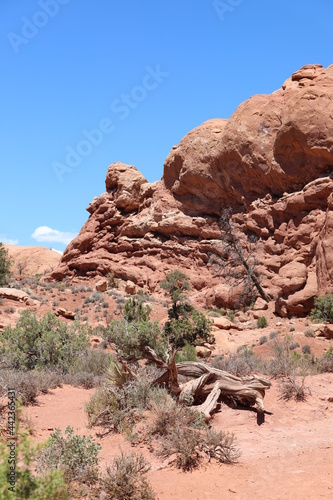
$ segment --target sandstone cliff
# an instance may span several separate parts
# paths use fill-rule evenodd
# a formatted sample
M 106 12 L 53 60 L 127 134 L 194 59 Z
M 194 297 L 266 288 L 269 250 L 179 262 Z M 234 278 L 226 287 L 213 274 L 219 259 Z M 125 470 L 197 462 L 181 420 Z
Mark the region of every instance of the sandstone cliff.
M 255 234 L 259 238 L 257 247 L 263 286 L 275 300 L 277 312 L 282 315 L 303 315 L 311 309 L 315 295 L 333 291 L 333 65 L 325 69 L 320 65 L 308 65 L 298 71 L 271 95 L 257 95 L 242 103 L 229 120 L 217 119 L 209 120 L 187 134 L 178 145 L 173 147 L 165 162 L 162 180 L 150 184 L 135 167 L 117 163 L 109 167 L 106 178 L 106 192 L 93 200 L 87 209 L 90 216 L 80 233 L 69 245 L 52 277 L 59 280 L 65 277 L 106 275 L 111 269 L 119 278 L 131 281 L 153 292 L 166 272 L 175 268 L 182 269 L 188 275 L 197 294 L 208 305 L 233 306 L 236 293 L 214 273 L 208 256 L 219 253 L 221 233 L 218 220 L 224 207 L 233 207 L 239 235 Z

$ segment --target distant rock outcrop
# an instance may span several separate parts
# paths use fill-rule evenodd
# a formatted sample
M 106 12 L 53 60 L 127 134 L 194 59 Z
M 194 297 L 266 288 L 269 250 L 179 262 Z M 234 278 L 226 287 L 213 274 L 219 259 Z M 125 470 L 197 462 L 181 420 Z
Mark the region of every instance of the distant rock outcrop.
M 180 268 L 187 274 L 199 299 L 209 304 L 234 306 L 239 291 L 232 289 L 215 274 L 210 262 L 210 255 L 219 253 L 221 233 L 218 220 L 224 208 L 232 207 L 239 234 L 255 234 L 258 238 L 257 250 L 264 287 L 276 301 L 276 311 L 282 315 L 304 315 L 312 308 L 314 295 L 333 292 L 333 66 L 308 65 L 296 72 L 274 94 L 253 96 L 239 107 L 229 120 L 213 119 L 192 130 L 172 149 L 165 162 L 162 180 L 150 184 L 135 167 L 117 163 L 110 166 L 106 178 L 106 192 L 92 202 L 87 209 L 90 216 L 80 233 L 69 245 L 52 277 L 58 279 L 68 276 L 88 276 L 105 275 L 111 271 L 119 278 L 132 281 L 135 285 L 153 291 L 169 269 Z
M 35 247 L 12 245 L 6 244 L 5 247 L 8 251 L 8 255 L 11 261 L 11 271 L 15 277 L 19 278 L 22 277 L 34 277 L 39 274 L 50 273 L 58 266 L 61 256 L 58 252 L 44 247 Z

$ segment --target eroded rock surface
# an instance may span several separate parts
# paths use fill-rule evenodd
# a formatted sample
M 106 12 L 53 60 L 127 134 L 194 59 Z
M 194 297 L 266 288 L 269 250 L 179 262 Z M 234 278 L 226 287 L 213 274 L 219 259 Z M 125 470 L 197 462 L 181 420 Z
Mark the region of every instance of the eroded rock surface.
M 274 94 L 253 96 L 241 105 L 229 120 L 211 119 L 190 132 L 172 149 L 165 162 L 162 180 L 150 184 L 135 167 L 117 163 L 109 167 L 106 178 L 106 192 L 92 202 L 87 209 L 90 216 L 80 233 L 69 245 L 52 277 L 58 279 L 66 277 L 106 275 L 110 270 L 119 278 L 151 291 L 158 290 L 158 284 L 168 271 L 178 268 L 187 273 L 198 298 L 208 305 L 234 306 L 240 292 L 223 281 L 211 264 L 211 257 L 221 251 L 219 218 L 224 208 L 232 206 L 239 237 L 252 234 L 258 237 L 257 249 L 263 286 L 276 302 L 276 311 L 283 316 L 307 314 L 312 307 L 314 295 L 333 291 L 333 66 L 308 65 L 296 72 Z

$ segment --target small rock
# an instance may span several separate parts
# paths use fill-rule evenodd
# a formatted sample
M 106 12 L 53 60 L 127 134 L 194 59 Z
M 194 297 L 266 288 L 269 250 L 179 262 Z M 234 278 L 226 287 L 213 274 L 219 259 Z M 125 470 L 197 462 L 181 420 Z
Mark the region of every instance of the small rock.
M 253 319 L 257 319 L 262 316 L 263 316 L 262 311 L 258 310 L 259 311 L 251 310 L 250 312 L 250 316 L 251 315 Z
M 235 327 L 235 326 L 228 318 L 224 317 L 221 317 L 217 318 L 213 318 L 214 324 L 214 326 L 220 329 L 224 329 L 222 330 L 229 329 Z
M 196 346 L 195 348 L 197 356 L 202 358 L 206 358 L 210 356 L 211 354 L 211 350 L 203 346 Z
M 25 292 L 17 289 L 7 288 L 0 288 L 0 297 L 2 297 L 8 299 L 19 301 L 25 301 L 29 299 L 29 295 Z
M 128 280 L 125 285 L 125 292 L 129 294 L 134 295 L 136 292 L 136 285 L 132 281 Z
M 107 280 L 106 278 L 102 278 L 96 283 L 95 287 L 97 291 L 101 292 L 105 292 L 107 290 L 108 284 Z
M 98 337 L 91 337 L 90 340 L 91 343 L 100 343 L 101 341 L 102 340 Z
M 64 308 L 58 308 L 56 312 L 54 313 L 58 316 L 61 316 L 67 319 L 70 319 L 74 320 L 75 318 L 75 313 L 71 311 L 69 311 Z
M 327 339 L 333 339 L 333 324 L 325 324 L 323 325 L 318 325 L 318 326 L 315 332 L 316 337 L 323 337 Z
M 267 310 L 268 308 L 268 304 L 265 300 L 260 297 L 258 297 L 255 302 L 253 309 L 253 310 L 257 311 L 258 310 Z

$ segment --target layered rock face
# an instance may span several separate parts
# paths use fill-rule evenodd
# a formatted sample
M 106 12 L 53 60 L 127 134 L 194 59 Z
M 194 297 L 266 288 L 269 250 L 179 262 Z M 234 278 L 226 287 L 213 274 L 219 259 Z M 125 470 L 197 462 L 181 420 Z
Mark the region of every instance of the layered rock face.
M 173 147 L 165 162 L 162 180 L 151 184 L 132 166 L 116 163 L 109 167 L 106 178 L 106 192 L 94 199 L 87 209 L 90 216 L 77 238 L 70 243 L 52 277 L 60 280 L 67 276 L 88 276 L 104 275 L 112 270 L 118 278 L 133 281 L 140 287 L 153 291 L 169 270 L 179 268 L 187 274 L 197 294 L 208 305 L 233 306 L 237 293 L 215 273 L 210 257 L 220 253 L 222 235 L 218 220 L 224 208 L 232 207 L 239 238 L 244 239 L 252 233 L 259 237 L 257 247 L 263 286 L 275 300 L 277 312 L 282 315 L 303 315 L 311 309 L 315 295 L 333 291 L 333 65 L 325 69 L 318 65 L 310 65 L 302 68 L 283 84 L 282 88 L 270 95 L 254 96 L 240 106 L 229 120 L 215 119 L 206 122 L 186 135 L 178 145 Z

